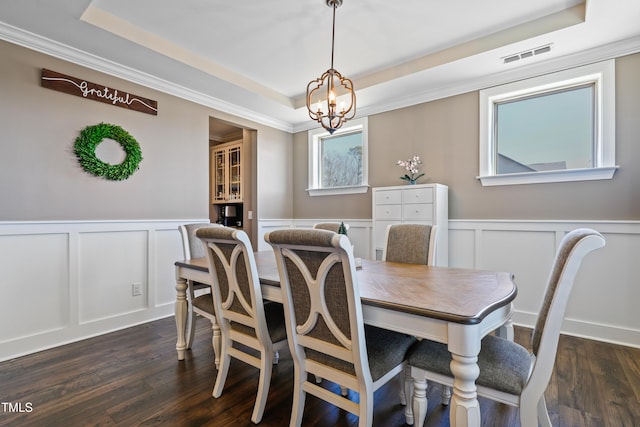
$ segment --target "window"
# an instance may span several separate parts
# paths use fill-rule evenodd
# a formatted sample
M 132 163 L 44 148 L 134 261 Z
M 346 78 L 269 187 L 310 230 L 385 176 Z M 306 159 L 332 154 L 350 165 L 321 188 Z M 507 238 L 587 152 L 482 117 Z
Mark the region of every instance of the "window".
M 367 118 L 349 121 L 332 135 L 322 128 L 308 131 L 309 151 L 309 194 L 312 196 L 363 193 L 367 191 L 368 185 L 367 129 Z
M 615 171 L 615 148 L 614 61 L 612 60 L 521 81 L 480 91 L 480 179 L 483 186 L 607 179 L 611 179 Z

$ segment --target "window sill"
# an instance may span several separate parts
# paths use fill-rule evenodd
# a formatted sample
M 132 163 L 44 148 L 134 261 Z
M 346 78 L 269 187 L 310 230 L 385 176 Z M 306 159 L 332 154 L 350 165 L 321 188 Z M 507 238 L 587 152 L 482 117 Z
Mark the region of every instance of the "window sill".
M 543 171 L 531 173 L 522 173 L 482 176 L 477 177 L 481 182 L 483 186 L 517 185 L 523 184 L 546 183 L 597 180 L 611 179 L 619 166 L 581 169 L 560 170 L 554 171 Z
M 369 187 L 368 185 L 362 185 L 360 186 L 347 186 L 343 187 L 323 188 L 307 189 L 309 196 L 321 196 L 336 195 L 353 194 L 357 194 L 366 193 Z

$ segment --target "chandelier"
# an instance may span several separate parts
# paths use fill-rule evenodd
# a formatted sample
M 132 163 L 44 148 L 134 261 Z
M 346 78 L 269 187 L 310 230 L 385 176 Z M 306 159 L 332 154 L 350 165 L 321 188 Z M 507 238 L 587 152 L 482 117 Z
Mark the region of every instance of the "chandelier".
M 333 67 L 334 51 L 335 25 L 335 16 L 336 10 L 343 2 L 343 0 L 325 0 L 327 5 L 333 8 L 332 41 L 331 50 L 331 68 L 322 74 L 322 76 L 310 82 L 307 86 L 306 104 L 310 118 L 318 122 L 331 134 L 346 122 L 355 116 L 356 108 L 355 94 L 352 81 L 348 78 L 344 77 Z

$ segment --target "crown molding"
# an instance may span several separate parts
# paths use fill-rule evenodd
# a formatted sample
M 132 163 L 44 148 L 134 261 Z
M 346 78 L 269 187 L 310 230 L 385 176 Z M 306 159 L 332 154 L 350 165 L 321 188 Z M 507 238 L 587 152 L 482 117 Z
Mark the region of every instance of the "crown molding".
M 7 24 L 0 21 L 0 39 L 72 63 L 122 79 L 211 108 L 219 110 L 260 124 L 291 133 L 293 129 L 291 124 L 256 112 L 154 76 L 100 57 Z
M 640 36 L 573 54 L 551 59 L 546 61 L 501 72 L 474 79 L 459 81 L 447 86 L 416 93 L 406 97 L 372 108 L 363 108 L 362 114 L 368 115 L 380 113 L 440 99 L 487 88 L 558 71 L 616 58 L 640 52 Z
M 114 62 L 9 25 L 0 21 L 0 39 L 82 66 L 168 94 L 254 122 L 290 133 L 295 133 L 315 128 L 314 123 L 307 121 L 295 124 L 268 116 L 239 106 Z M 501 72 L 478 78 L 461 80 L 443 87 L 415 92 L 409 96 L 401 98 L 388 97 L 389 101 L 359 108 L 357 118 L 394 110 L 457 95 L 536 76 L 640 52 L 640 37 L 635 37 L 588 50 L 526 66 L 522 66 Z
M 561 71 L 567 69 L 616 58 L 640 52 L 640 37 L 635 37 L 573 54 L 551 59 L 546 61 L 516 68 L 474 79 L 469 79 L 457 81 L 449 85 L 423 91 L 418 91 L 406 97 L 393 99 L 389 98 L 389 102 L 359 108 L 356 118 L 387 112 L 449 97 L 454 96 L 545 74 Z M 293 132 L 299 132 L 314 128 L 314 123 L 301 123 L 293 127 Z

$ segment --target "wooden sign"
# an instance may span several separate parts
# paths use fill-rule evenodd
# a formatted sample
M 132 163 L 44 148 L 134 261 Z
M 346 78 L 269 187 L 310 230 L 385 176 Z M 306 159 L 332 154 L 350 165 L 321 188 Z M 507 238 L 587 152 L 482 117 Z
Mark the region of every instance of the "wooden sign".
M 152 100 L 87 81 L 42 68 L 41 82 L 41 86 L 69 94 L 86 98 L 128 109 L 154 115 L 157 115 L 157 101 Z

